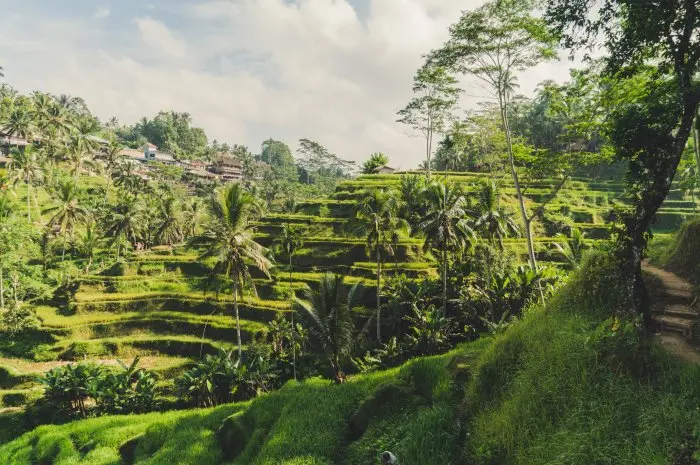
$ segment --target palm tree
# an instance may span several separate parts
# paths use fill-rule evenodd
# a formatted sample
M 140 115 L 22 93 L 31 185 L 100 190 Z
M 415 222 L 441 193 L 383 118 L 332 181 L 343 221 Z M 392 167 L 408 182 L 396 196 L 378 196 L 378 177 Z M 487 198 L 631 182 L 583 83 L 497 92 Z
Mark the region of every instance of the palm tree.
M 17 151 L 13 154 L 10 167 L 14 174 L 13 178 L 14 184 L 21 181 L 25 183 L 27 188 L 27 220 L 31 223 L 31 191 L 32 183 L 41 179 L 42 175 L 40 153 L 33 146 L 29 146 L 25 151 Z
M 342 359 L 348 356 L 352 347 L 354 327 L 352 317 L 354 308 L 359 298 L 359 284 L 355 284 L 348 293 L 344 293 L 344 280 L 342 276 L 334 275 L 328 273 L 321 277 L 317 290 L 307 289 L 304 300 L 297 299 L 297 307 L 303 318 L 307 321 L 312 341 L 312 345 L 318 353 L 328 361 L 333 372 L 336 383 L 343 383 L 345 376 L 341 368 Z
M 100 124 L 95 118 L 89 117 L 82 117 L 77 120 L 74 125 L 74 133 L 72 137 L 77 143 L 81 150 L 91 155 L 94 154 L 99 146 L 98 142 L 94 139 L 94 135 L 100 130 Z
M 215 272 L 222 274 L 231 280 L 233 289 L 234 307 L 237 330 L 237 338 L 239 359 L 242 359 L 242 349 L 238 303 L 239 294 L 247 287 L 252 288 L 256 292 L 250 271 L 250 264 L 268 276 L 272 264 L 266 256 L 267 250 L 253 239 L 251 220 L 258 207 L 254 199 L 237 184 L 233 184 L 216 193 L 211 200 L 210 205 L 211 222 L 207 226 L 205 232 L 192 240 L 192 244 L 204 246 L 205 250 L 200 259 L 211 257 L 216 257 Z
M 292 270 L 294 254 L 303 246 L 303 238 L 302 240 L 303 231 L 301 227 L 297 225 L 292 225 L 285 223 L 282 230 L 282 234 L 279 239 L 279 243 L 284 253 L 288 257 L 289 263 L 289 275 L 290 299 L 294 299 L 294 292 L 292 289 Z M 296 358 L 295 335 L 294 312 L 291 312 L 291 334 L 293 377 L 296 381 Z
M 585 233 L 577 228 L 571 228 L 570 234 L 568 236 L 562 235 L 559 236 L 561 242 L 555 242 L 554 245 L 555 249 L 560 253 L 562 257 L 566 259 L 573 268 L 577 268 L 582 260 L 583 254 L 586 248 L 585 239 Z
M 146 181 L 140 177 L 135 173 L 136 165 L 134 161 L 126 159 L 119 163 L 114 174 L 114 184 L 118 187 L 123 188 L 134 196 L 137 196 L 148 187 Z
M 500 206 L 500 196 L 496 185 L 492 180 L 484 181 L 478 196 L 478 202 L 476 212 L 476 218 L 474 222 L 474 229 L 481 232 L 490 240 L 497 240 L 499 245 L 500 250 L 504 250 L 503 239 L 511 234 L 516 235 L 519 233 L 519 228 L 512 215 Z
M 80 99 L 77 97 L 73 97 L 69 95 L 65 94 L 61 94 L 57 99 L 58 104 L 64 109 L 70 111 L 75 111 L 80 104 Z
M 155 236 L 157 241 L 162 244 L 166 242 L 169 246 L 182 239 L 181 218 L 179 206 L 174 197 L 168 196 L 161 201 L 159 207 L 159 222 L 157 227 Z
M 62 264 L 65 258 L 66 242 L 68 234 L 72 236 L 76 225 L 89 217 L 89 211 L 84 207 L 80 205 L 78 197 L 79 190 L 75 182 L 71 180 L 60 181 L 53 192 L 57 205 L 48 208 L 43 211 L 44 214 L 53 214 L 48 223 L 48 228 L 53 228 L 58 227 L 63 236 L 62 257 Z
M 400 209 L 401 217 L 407 220 L 413 228 L 419 223 L 424 207 L 423 192 L 425 188 L 425 177 L 413 174 L 402 175 L 398 189 L 402 200 Z
M 122 150 L 122 146 L 116 138 L 110 140 L 109 144 L 100 155 L 100 157 L 104 164 L 108 182 L 108 185 L 111 180 L 112 176 L 123 157 L 121 154 Z
M 55 101 L 54 101 L 52 105 L 47 108 L 45 116 L 46 116 L 46 124 L 47 128 L 44 130 L 50 134 L 53 133 L 53 137 L 49 137 L 49 140 L 63 137 L 69 133 L 71 126 L 68 117 L 64 108 Z
M 2 128 L 3 132 L 10 137 L 15 136 L 28 140 L 32 137 L 33 129 L 33 121 L 31 115 L 25 106 L 15 106 L 9 115 Z M 9 144 L 6 148 L 6 152 L 9 152 Z
M 120 255 L 121 243 L 125 240 L 131 240 L 132 243 L 136 242 L 136 236 L 141 222 L 142 214 L 141 206 L 136 197 L 132 195 L 125 194 L 120 196 L 121 200 L 113 209 L 111 213 L 106 230 L 106 235 L 113 238 L 113 242 L 117 244 L 117 260 Z
M 195 236 L 198 227 L 204 216 L 204 211 L 202 207 L 202 204 L 198 198 L 194 198 L 189 202 L 185 202 L 183 206 L 183 211 L 185 228 L 185 234 L 191 237 Z
M 445 182 L 435 182 L 426 189 L 425 196 L 428 207 L 428 213 L 421 221 L 420 228 L 425 234 L 424 251 L 437 250 L 440 255 L 443 286 L 443 317 L 447 312 L 447 287 L 448 253 L 461 250 L 468 244 L 474 233 L 468 222 L 468 205 L 465 195 L 459 187 Z
M 87 148 L 88 146 L 85 142 L 81 140 L 79 135 L 73 134 L 67 147 L 66 146 L 65 157 L 69 165 L 71 173 L 75 180 L 83 172 L 89 170 L 95 170 L 97 166 L 96 165 L 93 158 Z
M 374 255 L 376 259 L 376 329 L 377 341 L 381 343 L 381 282 L 382 262 L 385 257 L 384 252 L 388 255 L 394 255 L 400 234 L 407 234 L 410 230 L 408 223 L 398 216 L 398 200 L 395 192 L 382 189 L 373 189 L 365 191 L 357 208 L 355 216 L 350 223 L 355 233 L 366 237 L 366 246 L 370 255 Z
M 80 238 L 80 243 L 82 251 L 88 259 L 85 269 L 85 273 L 89 273 L 90 271 L 97 248 L 100 244 L 101 240 L 96 231 L 96 227 L 94 223 L 89 223 L 86 227 L 84 234 Z

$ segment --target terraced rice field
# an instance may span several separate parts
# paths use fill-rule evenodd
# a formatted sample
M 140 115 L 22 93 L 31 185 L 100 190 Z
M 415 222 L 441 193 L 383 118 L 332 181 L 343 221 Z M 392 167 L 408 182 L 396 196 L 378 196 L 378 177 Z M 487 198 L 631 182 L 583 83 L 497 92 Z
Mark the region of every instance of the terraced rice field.
M 88 359 L 110 364 L 117 358 L 130 359 L 137 355 L 144 356 L 143 364 L 157 369 L 170 379 L 190 360 L 223 347 L 231 347 L 236 339 L 232 300 L 225 289 L 217 293 L 206 289 L 211 264 L 199 261 L 197 251 L 176 248 L 171 251 L 146 252 L 134 255 L 127 266 L 112 275 L 84 275 L 73 303 L 63 307 L 39 306 L 34 308 L 41 327 L 36 331 L 39 344 L 22 353 L 25 359 L 0 358 L 0 407 L 15 407 L 42 393 L 35 375 L 66 361 Z M 257 296 L 248 295 L 239 302 L 244 343 L 263 336 L 268 322 L 290 311 L 289 290 L 301 291 L 327 271 L 345 274 L 349 284 L 360 283 L 372 289 L 376 264 L 367 256 L 364 238 L 349 236 L 344 226 L 363 190 L 396 187 L 400 181 L 400 175 L 372 175 L 341 183 L 332 198 L 301 203 L 294 214 L 270 214 L 256 222 L 256 238 L 262 245 L 273 246 L 283 223 L 307 224 L 309 233 L 295 259 L 292 272 L 282 266 L 273 272 L 272 279 L 256 275 Z M 543 263 L 558 266 L 563 262 L 553 245 L 558 226 L 565 225 L 579 227 L 592 245 L 610 235 L 604 219 L 613 206 L 624 204 L 624 187 L 622 183 L 573 179 L 566 184 L 557 197 L 547 206 L 545 219 L 535 224 L 537 256 Z M 437 265 L 432 256 L 423 252 L 421 238 L 407 238 L 401 241 L 394 257 L 385 264 L 384 273 L 403 273 L 414 279 L 437 277 Z M 659 231 L 672 229 L 694 213 L 697 205 L 683 197 L 679 190 L 673 190 L 658 216 L 656 227 Z M 558 180 L 542 180 L 527 187 L 526 195 L 530 208 L 548 198 Z M 489 175 L 479 173 L 448 175 L 451 181 L 459 183 L 470 193 L 477 192 L 481 181 Z M 525 260 L 527 251 L 524 238 L 507 238 L 504 245 Z M 514 191 L 506 179 L 501 179 L 503 200 L 515 212 Z

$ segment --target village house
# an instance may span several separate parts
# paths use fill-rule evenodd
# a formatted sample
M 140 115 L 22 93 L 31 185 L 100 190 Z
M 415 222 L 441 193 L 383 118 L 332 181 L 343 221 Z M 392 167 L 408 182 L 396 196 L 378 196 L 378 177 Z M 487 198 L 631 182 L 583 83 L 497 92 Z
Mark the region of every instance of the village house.
M 386 165 L 382 165 L 375 168 L 373 171 L 374 174 L 392 174 L 397 170 L 393 168 Z
M 227 153 L 222 152 L 215 156 L 213 165 L 208 169 L 213 173 L 214 173 L 224 182 L 240 182 L 243 178 L 243 166 L 235 157 Z

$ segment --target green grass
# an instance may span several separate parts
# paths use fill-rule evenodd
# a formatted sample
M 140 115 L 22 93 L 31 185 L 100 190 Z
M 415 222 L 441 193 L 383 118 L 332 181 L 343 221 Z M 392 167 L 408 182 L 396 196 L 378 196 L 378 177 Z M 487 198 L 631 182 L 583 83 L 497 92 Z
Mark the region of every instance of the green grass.
M 212 409 L 93 419 L 57 426 L 44 426 L 0 447 L 0 463 L 60 465 L 145 464 L 378 464 L 377 453 L 389 449 L 397 455 L 401 464 L 552 464 L 571 465 L 608 464 L 667 464 L 678 447 L 700 444 L 700 368 L 678 362 L 657 346 L 624 333 L 611 331 L 608 315 L 624 305 L 622 286 L 611 258 L 598 253 L 590 255 L 577 273 L 543 309 L 534 309 L 499 336 L 465 344 L 442 356 L 415 359 L 399 368 L 351 377 L 345 385 L 336 386 L 320 379 L 289 383 L 280 390 L 247 402 Z
M 89 293 L 83 292 L 76 294 L 75 299 L 78 304 L 87 303 L 97 303 L 127 301 L 168 299 L 175 300 L 179 299 L 184 300 L 199 300 L 214 299 L 219 302 L 233 303 L 233 297 L 222 293 L 217 296 L 211 293 L 205 295 L 200 292 L 151 292 L 129 293 Z M 265 300 L 257 298 L 253 296 L 244 296 L 239 299 L 240 305 L 247 305 L 259 308 L 278 310 L 289 310 L 289 302 L 274 300 Z

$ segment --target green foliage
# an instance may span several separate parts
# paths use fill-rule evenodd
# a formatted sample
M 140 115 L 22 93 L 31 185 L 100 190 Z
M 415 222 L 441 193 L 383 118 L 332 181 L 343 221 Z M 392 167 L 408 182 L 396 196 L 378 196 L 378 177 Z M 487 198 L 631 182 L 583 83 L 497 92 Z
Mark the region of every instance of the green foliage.
M 344 288 L 343 276 L 329 274 L 322 276 L 318 284 L 318 290 L 310 289 L 306 291 L 304 300 L 297 299 L 298 310 L 311 336 L 310 344 L 320 359 L 329 364 L 332 371 L 335 383 L 344 383 L 345 377 L 342 367 L 345 358 L 349 356 L 354 338 L 354 326 L 352 318 L 353 309 L 356 305 L 360 292 L 358 284 L 353 285 L 347 293 Z
M 379 153 L 373 153 L 367 161 L 365 161 L 362 167 L 362 174 L 373 174 L 376 168 L 389 164 L 389 160 L 388 156 L 382 153 L 378 152 Z
M 233 360 L 232 353 L 221 349 L 216 355 L 207 355 L 190 369 L 184 372 L 176 381 L 178 393 L 181 397 L 188 399 L 195 405 L 201 407 L 211 407 L 232 401 L 237 392 L 242 386 L 248 368 L 238 360 Z
M 431 167 L 432 147 L 434 134 L 440 134 L 446 131 L 449 124 L 453 118 L 453 112 L 462 90 L 456 86 L 457 80 L 449 74 L 445 68 L 438 66 L 424 66 L 418 70 L 414 79 L 413 91 L 416 95 L 403 109 L 398 112 L 398 122 L 405 124 L 424 137 L 426 141 L 426 164 L 429 175 Z
M 662 265 L 681 276 L 691 280 L 695 283 L 700 283 L 700 268 L 696 258 L 700 252 L 700 219 L 694 219 L 684 223 L 665 247 L 660 246 L 658 252 L 657 264 Z

